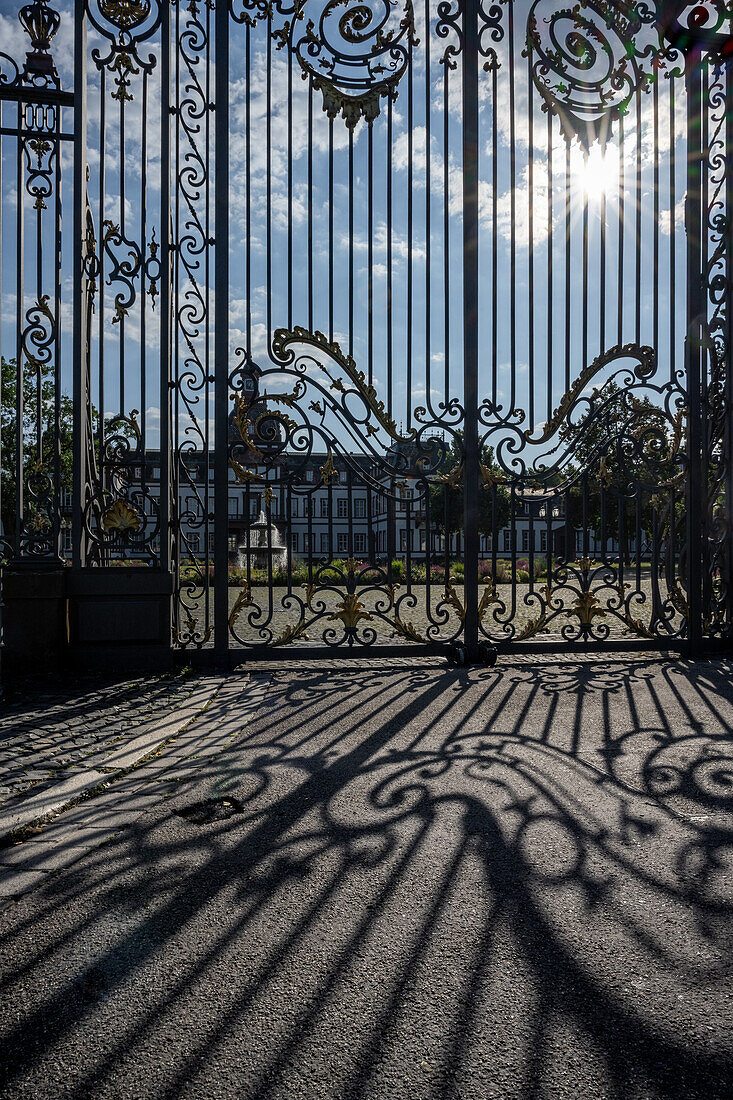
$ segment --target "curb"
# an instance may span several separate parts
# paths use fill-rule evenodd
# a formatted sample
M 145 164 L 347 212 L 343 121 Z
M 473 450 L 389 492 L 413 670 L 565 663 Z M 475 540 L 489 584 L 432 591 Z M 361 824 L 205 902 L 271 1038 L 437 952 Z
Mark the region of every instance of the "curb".
M 221 676 L 193 690 L 182 707 L 164 718 L 143 726 L 133 740 L 115 749 L 109 754 L 101 754 L 86 759 L 87 770 L 60 782 L 38 794 L 25 799 L 21 807 L 0 812 L 0 844 L 19 831 L 36 825 L 72 806 L 85 794 L 102 784 L 110 783 L 119 778 L 142 760 L 158 751 L 168 741 L 179 734 L 207 708 L 221 690 L 225 677 Z

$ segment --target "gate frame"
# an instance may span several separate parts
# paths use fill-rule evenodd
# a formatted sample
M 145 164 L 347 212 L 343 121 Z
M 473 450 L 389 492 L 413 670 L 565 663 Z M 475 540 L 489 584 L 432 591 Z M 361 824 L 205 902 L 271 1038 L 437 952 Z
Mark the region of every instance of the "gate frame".
M 319 647 L 251 653 L 231 647 L 228 619 L 228 577 L 225 568 L 214 569 L 214 649 L 175 650 L 171 635 L 174 435 L 171 414 L 172 263 L 175 247 L 171 232 L 171 61 L 170 4 L 160 2 L 162 115 L 161 186 L 161 334 L 160 395 L 161 409 L 160 464 L 161 549 L 157 580 L 138 586 L 134 578 L 101 578 L 110 570 L 88 569 L 84 554 L 83 511 L 90 488 L 88 458 L 88 412 L 90 405 L 88 324 L 90 307 L 86 214 L 87 150 L 87 13 L 84 0 L 75 0 L 75 52 L 73 92 L 50 88 L 40 90 L 27 83 L 0 86 L 0 101 L 44 102 L 73 109 L 74 132 L 73 197 L 73 398 L 74 402 L 72 560 L 65 593 L 72 633 L 58 644 L 87 660 L 93 649 L 76 632 L 82 608 L 95 619 L 122 614 L 132 593 L 147 601 L 150 621 L 158 623 L 155 646 L 132 643 L 124 653 L 134 662 L 159 664 L 177 657 L 196 662 L 324 658 L 445 654 L 451 648 L 438 642 L 427 646 L 370 646 L 368 650 L 324 650 Z M 727 524 L 727 562 L 728 637 L 706 638 L 704 596 L 706 546 L 704 418 L 705 329 L 708 305 L 701 241 L 708 212 L 702 208 L 706 150 L 701 146 L 702 57 L 712 53 L 726 72 L 726 93 L 733 103 L 733 38 L 723 33 L 683 28 L 678 21 L 687 4 L 659 2 L 656 25 L 669 44 L 684 53 L 687 100 L 687 187 L 686 210 L 687 326 L 684 355 L 690 427 L 686 485 L 689 616 L 686 639 L 613 640 L 614 650 L 680 649 L 690 654 L 729 646 L 733 614 L 733 524 Z M 479 20 L 484 0 L 458 0 L 463 23 L 462 53 L 463 335 L 465 473 L 463 491 L 464 520 L 465 608 L 462 660 L 469 664 L 487 659 L 487 644 L 480 641 L 478 598 L 480 452 L 478 374 L 479 261 L 479 67 L 481 63 Z M 231 14 L 229 0 L 215 0 L 215 100 L 214 109 L 215 183 L 214 530 L 214 564 L 228 561 L 229 273 L 229 68 Z M 730 366 L 733 355 L 730 272 L 733 265 L 733 112 L 729 112 L 726 124 L 726 304 L 727 428 L 725 444 L 727 514 L 733 505 L 733 371 Z M 12 603 L 5 615 L 14 655 L 24 661 L 37 652 L 34 631 L 23 651 L 17 627 L 29 621 L 31 605 L 14 583 Z M 5 575 L 59 572 L 59 561 L 10 560 Z M 559 651 L 556 641 L 520 643 L 525 652 Z M 574 641 L 571 651 L 607 651 L 608 642 Z M 110 651 L 123 657 L 120 646 L 93 645 L 101 662 L 107 663 Z M 29 7 L 50 11 L 47 0 L 35 0 Z

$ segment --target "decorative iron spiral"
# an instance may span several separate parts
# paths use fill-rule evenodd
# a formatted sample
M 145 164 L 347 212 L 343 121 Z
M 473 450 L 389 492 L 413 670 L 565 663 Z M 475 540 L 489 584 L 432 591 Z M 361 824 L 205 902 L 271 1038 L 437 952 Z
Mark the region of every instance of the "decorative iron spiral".
M 550 0 L 535 0 L 529 15 L 527 43 L 534 61 L 533 79 L 549 110 L 557 114 L 568 138 L 578 137 L 587 147 L 598 139 L 605 143 L 614 121 L 624 114 L 635 92 L 646 85 L 648 78 L 639 65 L 640 52 L 635 38 L 644 22 L 651 21 L 652 16 L 625 3 L 610 5 L 599 0 L 587 0 L 581 5 L 559 7 Z
M 351 129 L 361 117 L 371 120 L 379 114 L 379 97 L 395 98 L 397 84 L 407 68 L 409 61 L 409 47 L 415 44 L 412 0 L 406 0 L 403 7 L 388 0 L 326 0 L 319 5 L 308 4 L 305 33 L 302 33 L 302 23 L 294 18 L 290 30 L 292 46 L 305 75 L 309 75 L 324 97 L 324 109 L 331 118 L 341 112 Z M 315 6 L 321 8 L 318 15 L 314 11 Z

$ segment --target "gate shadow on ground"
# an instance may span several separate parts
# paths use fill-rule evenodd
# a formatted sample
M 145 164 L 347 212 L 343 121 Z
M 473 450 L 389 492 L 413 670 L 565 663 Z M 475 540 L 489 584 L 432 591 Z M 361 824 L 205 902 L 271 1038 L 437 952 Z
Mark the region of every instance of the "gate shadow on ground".
M 229 722 L 238 704 L 248 723 L 199 780 L 4 916 L 1 1058 L 5 1096 L 260 1097 L 717 1097 L 732 1084 L 733 1024 L 731 1006 L 733 815 L 732 664 L 722 660 L 703 666 L 642 657 L 593 663 L 522 665 L 502 673 L 406 669 L 265 676 L 224 693 L 208 720 L 213 731 Z M 205 798 L 229 797 L 231 812 L 208 819 L 185 809 Z

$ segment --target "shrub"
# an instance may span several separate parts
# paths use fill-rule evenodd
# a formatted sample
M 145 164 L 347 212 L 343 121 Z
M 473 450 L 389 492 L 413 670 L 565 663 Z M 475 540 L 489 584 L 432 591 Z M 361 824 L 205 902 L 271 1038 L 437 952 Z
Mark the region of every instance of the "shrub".
M 458 577 L 463 577 L 465 571 L 464 562 L 455 562 L 451 564 L 451 573 Z
M 395 559 L 391 564 L 392 576 L 395 581 L 400 581 L 404 580 L 405 572 L 405 563 L 399 559 Z
M 293 565 L 291 574 L 293 586 L 299 586 L 308 583 L 308 571 L 306 566 L 303 562 L 298 562 Z

